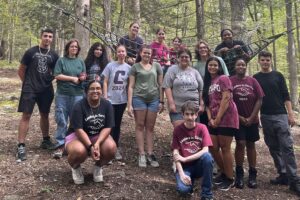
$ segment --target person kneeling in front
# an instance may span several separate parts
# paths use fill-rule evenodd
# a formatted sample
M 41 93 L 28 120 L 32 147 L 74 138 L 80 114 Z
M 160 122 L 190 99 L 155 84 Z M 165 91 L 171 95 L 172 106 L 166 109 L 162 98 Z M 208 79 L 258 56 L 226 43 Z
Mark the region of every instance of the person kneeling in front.
M 75 184 L 84 184 L 84 178 L 80 164 L 84 162 L 88 158 L 89 154 L 95 162 L 93 177 L 94 182 L 103 182 L 102 166 L 106 164 L 115 157 L 116 149 L 116 145 L 113 139 L 110 135 L 111 129 L 114 125 L 113 108 L 109 101 L 101 97 L 102 93 L 101 83 L 93 79 L 87 86 L 85 90 L 86 94 L 86 98 L 82 99 L 74 106 L 71 117 L 70 127 L 68 131 L 68 134 L 65 139 L 65 147 L 68 154 L 68 161 L 72 170 L 72 177 Z
M 201 200 L 213 200 L 212 188 L 213 164 L 213 159 L 209 152 L 208 147 L 213 145 L 207 128 L 204 124 L 194 122 L 196 121 L 199 109 L 193 102 L 189 101 L 182 106 L 182 111 L 184 123 L 174 128 L 172 147 L 173 151 L 173 157 L 176 164 L 176 180 L 177 190 L 181 195 L 186 195 L 193 192 L 193 185 L 195 178 L 203 177 L 202 184 Z

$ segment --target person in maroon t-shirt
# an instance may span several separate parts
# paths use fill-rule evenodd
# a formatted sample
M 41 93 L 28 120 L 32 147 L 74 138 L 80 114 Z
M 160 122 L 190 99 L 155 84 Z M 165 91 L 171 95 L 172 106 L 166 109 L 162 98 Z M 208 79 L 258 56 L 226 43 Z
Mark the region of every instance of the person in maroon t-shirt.
M 173 136 L 173 140 L 172 145 L 174 162 L 176 163 L 176 180 L 177 190 L 180 194 L 185 195 L 193 192 L 193 185 L 195 178 L 202 177 L 202 185 L 201 200 L 209 200 L 213 199 L 212 192 L 212 182 L 213 160 L 208 150 L 208 146 L 212 146 L 212 142 L 206 126 L 204 124 L 196 123 L 195 120 L 197 119 L 198 111 L 198 107 L 195 103 L 191 101 L 187 101 L 182 107 L 182 112 L 184 121 L 183 123 L 175 127 Z
M 243 165 L 245 152 L 245 145 L 247 150 L 247 157 L 249 165 L 249 172 L 248 187 L 253 188 L 257 188 L 256 176 L 257 172 L 256 168 L 256 155 L 255 142 L 259 140 L 259 134 L 258 123 L 259 125 L 258 113 L 262 104 L 262 100 L 264 93 L 257 80 L 251 77 L 246 75 L 247 64 L 244 58 L 238 58 L 235 63 L 235 69 L 236 75 L 229 77 L 232 83 L 233 89 L 233 98 L 238 110 L 239 116 L 240 125 L 238 133 L 235 135 L 236 143 L 235 156 L 236 168 L 235 187 L 242 189 L 244 185 L 243 177 L 244 175 Z
M 219 189 L 225 191 L 229 190 L 233 185 L 234 182 L 233 177 L 233 158 L 231 152 L 231 145 L 233 137 L 238 130 L 239 126 L 239 122 L 237 109 L 232 97 L 232 87 L 230 79 L 225 75 L 223 75 L 223 71 L 219 59 L 216 57 L 210 57 L 207 61 L 205 68 L 204 84 L 203 95 L 204 102 L 207 108 L 206 107 L 209 122 L 208 123 L 209 130 L 213 143 L 213 147 L 210 148 L 210 152 L 211 152 L 216 162 L 220 169 L 221 173 L 215 178 L 214 183 L 219 186 Z

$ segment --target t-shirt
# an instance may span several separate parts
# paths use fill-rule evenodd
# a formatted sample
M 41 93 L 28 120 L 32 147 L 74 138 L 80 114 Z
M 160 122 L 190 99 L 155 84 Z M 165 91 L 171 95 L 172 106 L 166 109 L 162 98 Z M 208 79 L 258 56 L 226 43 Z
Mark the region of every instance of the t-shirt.
M 131 75 L 135 77 L 135 83 L 133 91 L 133 96 L 139 97 L 143 99 L 146 102 L 151 102 L 154 100 L 159 98 L 159 91 L 158 76 L 163 74 L 160 64 L 155 62 L 151 64 L 153 65 L 149 71 L 144 69 L 140 63 L 137 63 L 132 66 L 129 75 Z
M 127 103 L 127 88 L 129 73 L 131 66 L 126 63 L 122 64 L 121 64 L 117 62 L 112 62 L 107 65 L 102 74 L 103 76 L 108 78 L 108 98 L 111 102 L 113 104 L 122 104 Z
M 245 59 L 249 59 L 243 55 L 244 53 L 244 52 L 249 55 L 251 55 L 251 51 L 250 50 L 245 44 L 243 41 L 233 40 L 233 42 L 231 43 L 222 42 L 222 43 L 218 45 L 215 49 L 215 51 L 217 51 L 225 47 L 229 48 L 230 50 L 231 51 L 223 52 L 221 56 L 225 62 L 230 75 L 234 75 L 235 73 L 234 62 L 235 64 L 236 59 L 240 57 L 244 57 Z M 239 45 L 242 47 L 240 48 L 234 48 L 235 45 Z
M 169 50 L 167 46 L 158 42 L 154 41 L 155 42 L 152 42 L 150 46 L 152 50 L 152 54 L 151 58 L 160 63 L 161 66 L 163 66 L 167 65 L 168 60 L 167 60 L 168 58 Z
M 60 57 L 55 65 L 54 76 L 56 76 L 61 74 L 69 76 L 78 77 L 82 72 L 86 72 L 85 64 L 84 64 L 83 60 L 79 58 L 76 58 Z M 65 81 L 57 80 L 57 93 L 60 94 L 66 95 L 73 96 L 83 95 L 83 88 L 82 84 L 76 84 L 70 81 Z
M 285 106 L 285 101 L 290 101 L 290 98 L 286 83 L 284 77 L 280 72 L 276 71 L 272 71 L 268 73 L 264 73 L 260 72 L 256 74 L 253 76 L 259 83 L 263 90 L 265 94 L 263 98 L 263 100 L 261 110 L 261 114 L 272 115 L 283 114 L 287 114 L 287 112 Z
M 183 70 L 177 65 L 172 65 L 168 70 L 164 78 L 163 87 L 164 88 L 169 88 L 172 90 L 172 94 L 176 108 L 176 112 L 181 112 L 181 108 L 183 104 L 187 101 L 191 101 L 195 103 L 195 104 L 199 106 L 199 104 L 200 98 L 199 100 L 200 93 L 203 89 L 203 81 L 198 71 L 191 67 L 189 67 Z
M 100 100 L 100 105 L 96 108 L 92 108 L 90 107 L 86 98 L 84 98 L 75 104 L 71 115 L 70 126 L 68 132 L 68 134 L 75 132 L 76 129 L 82 129 L 90 136 L 92 136 L 98 134 L 105 128 L 110 128 L 114 127 L 114 123 L 113 108 L 110 102 L 109 101 L 102 98 Z
M 211 138 L 207 129 L 206 125 L 198 123 L 195 124 L 197 125 L 193 128 L 189 129 L 183 123 L 174 128 L 172 146 L 172 150 L 176 149 L 178 150 L 180 155 L 184 157 L 187 157 L 192 155 L 200 151 L 205 147 L 213 146 L 212 145 L 212 143 Z
M 238 78 L 235 74 L 235 76 L 230 77 L 231 83 L 232 81 L 233 91 L 233 98 L 238 110 L 239 115 L 244 117 L 246 118 L 250 117 L 251 113 L 252 113 L 257 100 L 263 97 L 264 93 L 257 80 L 249 76 L 246 76 L 246 77 L 242 79 Z M 254 121 L 256 123 L 260 122 L 257 115 Z
M 120 44 L 124 45 L 126 49 L 127 53 L 128 58 L 129 57 L 131 57 L 135 58 L 140 49 L 143 44 L 143 40 L 142 38 L 138 36 L 133 40 L 130 39 L 128 35 L 127 35 L 120 38 L 119 43 Z
M 53 50 L 51 50 L 40 48 L 40 51 L 38 45 L 27 50 L 24 54 L 21 60 L 21 64 L 23 64 L 26 66 L 24 82 L 23 81 L 22 90 L 24 92 L 30 92 L 39 93 L 50 87 L 52 87 L 52 80 L 54 79 L 53 72 L 58 56 Z
M 209 88 L 209 107 L 211 114 L 212 118 L 215 119 L 217 115 L 220 108 L 220 105 L 222 97 L 222 92 L 226 91 L 230 91 L 231 95 L 228 107 L 221 119 L 219 126 L 220 127 L 234 128 L 238 129 L 239 127 L 239 118 L 237 109 L 232 97 L 232 85 L 230 79 L 225 75 L 220 75 L 222 76 L 218 76 L 211 80 L 211 84 Z
M 204 61 L 198 60 L 194 66 L 193 66 L 200 74 L 202 78 L 203 79 L 204 79 L 205 73 L 205 69 L 206 61 Z M 214 56 L 218 58 L 221 64 L 221 66 L 225 75 L 229 76 L 229 71 L 228 73 L 227 67 L 225 63 L 221 57 L 216 56 Z
M 87 75 L 86 82 L 88 82 L 92 80 L 95 80 L 96 76 L 99 76 L 99 78 L 102 72 L 102 70 L 100 66 L 98 65 L 100 64 L 95 64 L 97 63 L 93 64 L 87 72 Z

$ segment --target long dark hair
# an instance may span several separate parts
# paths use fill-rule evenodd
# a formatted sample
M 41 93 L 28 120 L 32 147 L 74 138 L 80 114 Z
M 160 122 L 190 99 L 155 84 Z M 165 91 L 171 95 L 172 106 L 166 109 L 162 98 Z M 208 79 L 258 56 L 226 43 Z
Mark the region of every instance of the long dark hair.
M 209 104 L 209 88 L 211 84 L 211 76 L 209 72 L 208 71 L 208 65 L 210 61 L 215 61 L 217 62 L 219 67 L 218 68 L 218 75 L 223 75 L 224 73 L 223 69 L 222 68 L 220 60 L 217 57 L 213 56 L 209 58 L 208 59 L 205 66 L 205 73 L 204 80 L 203 95 L 203 99 L 206 106 L 210 105 Z
M 105 46 L 99 42 L 95 42 L 90 48 L 87 55 L 86 59 L 85 60 L 86 70 L 88 73 L 90 69 L 93 64 L 98 64 L 100 67 L 102 71 L 108 63 L 108 57 Z M 97 47 L 101 47 L 102 51 L 102 55 L 99 58 L 95 57 L 94 52 Z
M 138 55 L 137 53 L 137 57 L 135 63 L 137 63 L 141 62 L 142 58 L 141 59 L 141 55 L 140 55 L 144 48 L 145 49 L 151 49 L 151 56 L 153 52 L 153 51 L 150 45 L 144 44 L 143 44 L 139 50 Z M 152 63 L 152 61 L 149 62 Z

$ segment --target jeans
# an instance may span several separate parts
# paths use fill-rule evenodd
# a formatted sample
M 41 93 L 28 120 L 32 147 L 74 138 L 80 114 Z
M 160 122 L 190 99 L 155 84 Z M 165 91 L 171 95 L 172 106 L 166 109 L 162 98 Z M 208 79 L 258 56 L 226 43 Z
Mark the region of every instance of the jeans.
M 175 175 L 176 179 L 177 191 L 181 194 L 185 194 L 192 193 L 193 191 L 193 186 L 195 178 L 199 178 L 201 177 L 203 178 L 202 183 L 202 189 L 201 196 L 203 197 L 212 198 L 213 194 L 212 193 L 212 184 L 213 168 L 213 164 L 214 162 L 212 156 L 208 153 L 204 153 L 200 158 L 194 161 L 191 165 L 187 165 L 183 166 L 183 170 L 185 174 L 191 178 L 192 184 L 193 185 L 185 185 L 181 180 L 178 171 L 177 171 Z
M 77 102 L 83 98 L 83 96 L 73 96 L 58 94 L 56 94 L 55 103 L 55 120 L 57 124 L 57 129 L 55 135 L 56 140 L 58 144 L 56 145 L 59 146 L 60 146 L 64 144 L 64 141 L 68 126 L 68 121 L 72 111 L 72 109 L 76 102 Z

